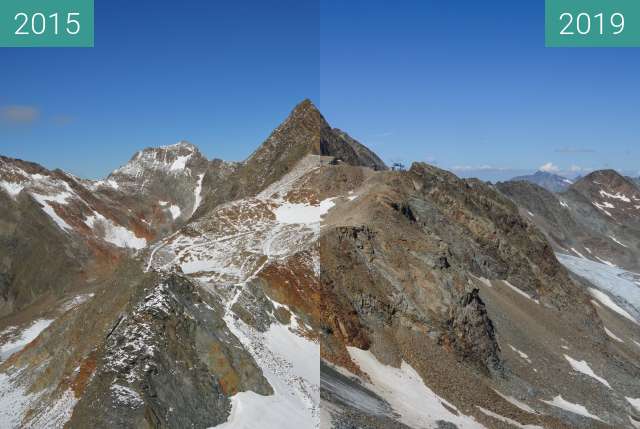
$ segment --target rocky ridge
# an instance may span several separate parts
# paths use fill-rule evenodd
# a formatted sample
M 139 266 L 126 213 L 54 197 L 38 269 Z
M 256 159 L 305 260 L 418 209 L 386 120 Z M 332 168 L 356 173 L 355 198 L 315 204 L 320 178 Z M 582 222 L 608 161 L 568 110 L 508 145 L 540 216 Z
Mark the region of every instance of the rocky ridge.
M 376 155 L 341 131 L 331 128 L 313 104 L 305 99 L 244 163 L 228 163 L 218 160 L 202 162 L 196 149 L 186 144 L 140 152 L 101 184 L 76 181 L 98 198 L 125 204 L 127 193 L 148 189 L 147 201 L 168 201 L 191 215 L 151 229 L 154 234 L 137 253 L 109 245 L 100 234 L 79 234 L 75 227 L 67 232 L 38 204 L 32 212 L 57 236 L 77 237 L 68 243 L 100 242 L 120 255 L 107 273 L 50 299 L 47 311 L 25 303 L 22 322 L 12 311 L 2 319 L 0 344 L 7 355 L 0 367 L 0 419 L 7 427 L 255 427 L 356 427 L 375 428 L 638 427 L 640 412 L 637 408 L 640 347 L 635 314 L 624 315 L 593 295 L 594 283 L 572 274 L 555 257 L 556 244 L 519 201 L 502 187 L 462 178 L 420 162 L 405 171 L 389 171 Z M 0 193 L 0 197 L 34 205 L 36 190 Z M 78 199 L 77 220 L 85 222 L 90 209 L 103 214 L 85 198 Z M 73 227 L 66 202 L 52 211 Z M 142 202 L 137 211 L 157 210 Z M 201 186 L 201 204 L 196 204 L 197 187 Z M 0 219 L 16 219 L 11 210 Z M 0 183 L 16 182 L 2 175 Z

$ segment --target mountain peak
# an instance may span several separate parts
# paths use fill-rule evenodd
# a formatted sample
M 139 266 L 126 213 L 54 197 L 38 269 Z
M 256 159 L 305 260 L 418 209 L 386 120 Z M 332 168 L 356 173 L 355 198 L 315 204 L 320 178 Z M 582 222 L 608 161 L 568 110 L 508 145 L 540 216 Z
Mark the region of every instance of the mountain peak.
M 165 180 L 173 181 L 175 177 L 183 177 L 190 182 L 204 172 L 208 162 L 196 146 L 186 141 L 180 141 L 175 144 L 157 147 L 148 147 L 135 153 L 127 163 L 112 172 L 107 178 L 106 183 L 116 183 L 120 186 L 136 189 L 141 189 L 155 183 L 161 189 Z
M 176 143 L 171 145 L 160 146 L 158 149 L 171 150 L 182 150 L 180 149 L 188 150 L 194 152 L 199 152 L 199 148 L 195 145 L 185 140 L 181 140 Z
M 621 174 L 616 171 L 612 169 L 604 169 L 602 170 L 597 170 L 590 173 L 583 177 L 580 181 L 593 182 L 598 182 L 606 184 L 610 184 L 624 182 L 628 181 Z
M 311 100 L 305 99 L 296 105 L 288 116 L 271 134 L 267 139 L 244 163 L 244 170 L 247 175 L 246 180 L 251 180 L 252 186 L 257 191 L 278 179 L 291 170 L 296 163 L 307 155 L 317 155 L 333 157 L 337 160 L 351 165 L 368 167 L 378 170 L 387 168 L 378 156 L 343 132 L 332 128 Z
M 611 169 L 593 171 L 575 183 L 571 188 L 574 191 L 581 194 L 605 215 L 618 221 L 624 221 L 628 225 L 632 224 L 640 226 L 640 218 L 638 215 L 638 207 L 640 207 L 640 190 L 636 184 L 616 171 Z
M 609 192 L 620 192 L 634 195 L 639 192 L 636 184 L 613 169 L 605 169 L 603 170 L 596 170 L 583 177 L 575 183 L 573 187 L 577 190 L 584 192 L 594 191 L 599 193 L 602 189 Z
M 168 145 L 147 147 L 135 153 L 130 161 L 142 158 L 146 154 L 153 154 L 154 158 L 158 153 L 160 157 L 182 156 L 192 154 L 197 154 L 201 155 L 199 148 L 190 142 L 183 140 L 181 140 L 176 143 Z
M 316 119 L 323 118 L 319 110 L 311 100 L 307 98 L 305 98 L 294 107 L 290 114 L 290 117 L 295 118 L 312 118 Z
M 572 181 L 562 176 L 552 173 L 539 170 L 530 175 L 513 177 L 510 181 L 523 181 L 532 183 L 542 187 L 552 192 L 562 192 L 568 189 L 569 186 L 573 184 Z

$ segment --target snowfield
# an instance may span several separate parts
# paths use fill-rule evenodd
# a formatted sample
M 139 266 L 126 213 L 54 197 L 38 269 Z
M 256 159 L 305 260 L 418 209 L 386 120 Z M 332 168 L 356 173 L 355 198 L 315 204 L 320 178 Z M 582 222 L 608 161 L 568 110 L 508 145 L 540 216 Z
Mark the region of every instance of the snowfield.
M 584 258 L 580 258 L 562 254 L 556 254 L 559 261 L 572 272 L 590 281 L 596 288 L 591 287 L 589 291 L 596 300 L 613 311 L 637 324 L 640 317 L 640 285 L 638 281 L 639 275 L 605 263 L 600 263 Z

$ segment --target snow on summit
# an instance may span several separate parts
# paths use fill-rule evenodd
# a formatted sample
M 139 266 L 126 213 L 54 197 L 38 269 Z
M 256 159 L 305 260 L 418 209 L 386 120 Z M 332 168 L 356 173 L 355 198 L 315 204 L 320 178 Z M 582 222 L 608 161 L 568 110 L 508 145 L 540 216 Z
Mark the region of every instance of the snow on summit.
M 136 153 L 132 159 L 126 164 L 113 172 L 112 176 L 116 177 L 121 175 L 135 177 L 143 176 L 148 171 L 165 171 L 174 174 L 191 173 L 186 164 L 193 158 L 195 154 L 199 154 L 198 149 L 192 144 L 185 142 L 180 142 L 173 145 L 163 146 L 156 148 L 147 148 Z

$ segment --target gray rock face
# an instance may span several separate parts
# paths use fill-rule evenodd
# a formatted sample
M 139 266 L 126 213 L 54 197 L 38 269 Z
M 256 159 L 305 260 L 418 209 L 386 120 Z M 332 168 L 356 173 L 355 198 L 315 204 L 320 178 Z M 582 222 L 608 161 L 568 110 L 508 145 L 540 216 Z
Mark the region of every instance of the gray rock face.
M 126 426 L 162 427 L 208 427 L 225 421 L 230 410 L 229 395 L 249 387 L 260 394 L 266 395 L 274 393 L 250 355 L 246 353 L 235 337 L 227 330 L 222 318 L 223 309 L 210 298 L 205 298 L 189 280 L 175 274 L 159 280 L 158 284 L 145 292 L 128 314 L 118 321 L 117 326 L 108 334 L 104 354 L 86 393 L 76 406 L 68 427 L 103 427 Z M 113 413 L 114 407 L 122 412 Z

